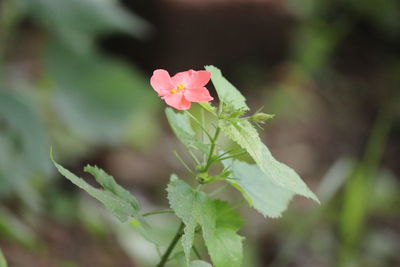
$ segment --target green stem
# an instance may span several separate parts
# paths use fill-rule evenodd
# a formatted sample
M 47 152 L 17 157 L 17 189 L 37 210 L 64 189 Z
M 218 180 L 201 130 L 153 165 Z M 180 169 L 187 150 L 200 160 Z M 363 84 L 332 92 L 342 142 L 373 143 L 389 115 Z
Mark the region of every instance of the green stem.
M 191 157 L 196 164 L 199 165 L 200 165 L 200 162 L 190 148 L 189 150 L 188 148 L 188 152 Z
M 216 195 L 221 192 L 227 188 L 229 187 L 227 186 L 229 185 L 225 184 L 224 185 L 218 188 L 209 194 L 210 197 L 212 197 Z
M 230 155 L 230 156 L 223 157 L 219 157 L 218 160 L 220 161 L 228 159 L 233 158 L 247 154 L 247 152 L 245 151 L 238 153 Z
M 157 267 L 164 267 L 169 257 L 176 245 L 179 240 L 183 234 L 183 229 L 184 225 L 182 222 L 176 234 L 172 240 L 171 241 L 167 249 L 161 258 L 161 259 Z
M 188 171 L 189 172 L 192 174 L 194 174 L 193 172 L 190 168 L 180 156 L 177 151 L 173 151 L 173 153 L 175 156 L 180 162 Z
M 221 129 L 218 127 L 217 126 L 215 134 L 211 141 L 210 151 L 209 152 L 207 160 L 206 166 L 205 166 L 203 171 L 206 172 L 207 172 L 209 168 L 213 162 L 213 155 L 215 148 L 216 140 L 217 140 Z
M 201 260 L 202 259 L 200 254 L 196 247 L 193 245 L 193 247 L 192 247 L 195 254 L 198 259 Z
M 187 114 L 192 118 L 194 122 L 196 122 L 199 126 L 209 139 L 211 142 L 212 140 L 211 136 L 205 128 L 203 124 L 205 124 L 201 122 L 194 116 L 188 111 L 185 111 L 186 113 Z
M 169 213 L 173 213 L 175 212 L 171 209 L 163 209 L 165 210 L 160 210 L 151 212 L 145 213 L 142 214 L 143 217 L 154 215 L 161 214 Z
M 202 107 L 201 112 L 201 119 L 200 124 L 201 122 L 201 128 L 204 129 L 205 129 L 205 121 L 204 110 Z M 201 142 L 204 143 L 204 133 L 202 130 L 201 135 Z

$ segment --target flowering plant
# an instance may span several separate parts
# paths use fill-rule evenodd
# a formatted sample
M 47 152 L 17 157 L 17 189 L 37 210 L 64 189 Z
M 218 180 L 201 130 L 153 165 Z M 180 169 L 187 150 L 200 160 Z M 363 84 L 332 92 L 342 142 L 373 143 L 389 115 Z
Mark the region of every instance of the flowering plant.
M 155 70 L 150 82 L 153 88 L 168 105 L 180 111 L 167 108 L 166 115 L 172 130 L 185 147 L 195 166 L 191 168 L 177 153 L 177 158 L 186 168 L 197 185 L 193 186 L 172 173 L 166 192 L 171 209 L 143 213 L 137 199 L 128 191 L 116 183 L 113 178 L 97 167 L 87 165 L 84 170 L 93 175 L 96 181 L 101 185 L 102 189 L 93 187 L 54 161 L 51 154 L 52 160 L 59 172 L 73 183 L 98 200 L 122 222 L 133 220 L 145 238 L 153 227 L 146 221 L 146 216 L 168 212 L 174 213 L 181 221 L 176 234 L 164 251 L 157 266 L 162 267 L 171 259 L 179 241 L 185 257 L 185 266 L 196 267 L 212 266 L 204 259 L 192 260 L 192 250 L 200 257 L 193 244 L 196 235 L 202 236 L 213 266 L 218 267 L 231 267 L 242 266 L 243 256 L 243 238 L 237 232 L 242 225 L 242 220 L 235 207 L 226 202 L 216 198 L 221 189 L 227 186 L 232 186 L 240 192 L 249 205 L 266 217 L 280 217 L 295 193 L 319 202 L 317 198 L 308 188 L 294 170 L 284 164 L 277 161 L 260 138 L 254 124 L 263 123 L 273 116 L 257 112 L 250 116 L 244 116 L 249 109 L 243 96 L 232 84 L 223 77 L 219 69 L 213 66 L 206 66 L 204 71 L 192 71 L 181 72 L 171 77 L 166 70 Z M 209 113 L 210 121 L 205 124 L 204 117 L 198 118 L 188 111 L 192 102 L 199 102 L 203 112 Z M 219 140 L 221 133 L 239 145 L 240 151 L 226 150 Z M 205 86 L 211 79 L 219 98 L 218 109 L 208 102 L 213 100 Z M 238 159 L 241 155 L 248 155 L 253 159 L 254 165 Z M 199 138 L 191 125 L 197 125 L 205 139 Z M 217 189 L 210 193 L 209 185 L 218 181 Z

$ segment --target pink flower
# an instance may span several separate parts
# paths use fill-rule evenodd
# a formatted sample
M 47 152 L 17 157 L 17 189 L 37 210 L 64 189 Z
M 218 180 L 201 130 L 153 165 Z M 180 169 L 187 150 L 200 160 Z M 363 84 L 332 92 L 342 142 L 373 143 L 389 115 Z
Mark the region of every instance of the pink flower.
M 154 71 L 150 81 L 152 87 L 167 104 L 179 110 L 188 110 L 191 106 L 191 102 L 207 102 L 213 100 L 208 91 L 204 86 L 209 82 L 211 74 L 207 71 L 199 71 L 189 70 L 184 72 L 180 72 L 171 77 L 166 70 L 159 69 Z

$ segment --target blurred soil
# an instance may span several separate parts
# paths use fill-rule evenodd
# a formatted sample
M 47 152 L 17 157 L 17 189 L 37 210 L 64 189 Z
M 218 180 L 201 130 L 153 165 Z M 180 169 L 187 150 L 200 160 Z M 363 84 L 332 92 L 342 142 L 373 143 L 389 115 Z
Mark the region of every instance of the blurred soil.
M 120 248 L 116 240 L 109 236 L 103 237 L 95 237 L 83 229 L 76 225 L 72 226 L 64 225 L 47 219 L 37 232 L 39 238 L 42 242 L 38 245 L 31 248 L 25 248 L 13 242 L 1 241 L 0 245 L 7 260 L 10 267 L 58 267 L 62 266 L 103 267 L 119 266 L 124 267 L 133 267 L 135 266 L 124 252 Z

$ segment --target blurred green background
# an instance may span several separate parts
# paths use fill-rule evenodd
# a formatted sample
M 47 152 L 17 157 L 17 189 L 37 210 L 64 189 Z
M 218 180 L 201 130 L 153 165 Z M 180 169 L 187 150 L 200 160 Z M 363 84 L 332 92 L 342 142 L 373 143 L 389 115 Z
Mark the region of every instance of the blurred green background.
M 163 112 L 165 106 L 148 85 L 153 69 L 164 68 L 173 73 L 210 64 L 218 66 L 248 99 L 253 111 L 263 106 L 263 111 L 277 115 L 265 128 L 264 139 L 276 157 L 298 171 L 322 202 L 321 206 L 299 197 L 294 199 L 282 219 L 267 219 L 244 207 L 241 213 L 245 218 L 245 267 L 282 266 L 400 266 L 400 115 L 400 2 L 396 0 L 273 1 L 269 0 L 123 0 L 2 0 L 0 4 L 0 247 L 11 266 L 99 266 L 153 266 L 157 259 L 156 250 L 127 225 L 120 225 L 96 202 L 56 173 L 49 160 L 49 146 L 53 146 L 59 162 L 82 176 L 82 166 L 88 163 L 100 165 L 137 196 L 147 211 L 167 207 L 165 187 L 171 172 L 185 174 L 170 152 L 180 146 L 168 127 Z M 168 215 L 161 215 L 155 220 L 166 233 L 176 222 Z M 227 191 L 225 198 L 236 199 L 238 194 Z

